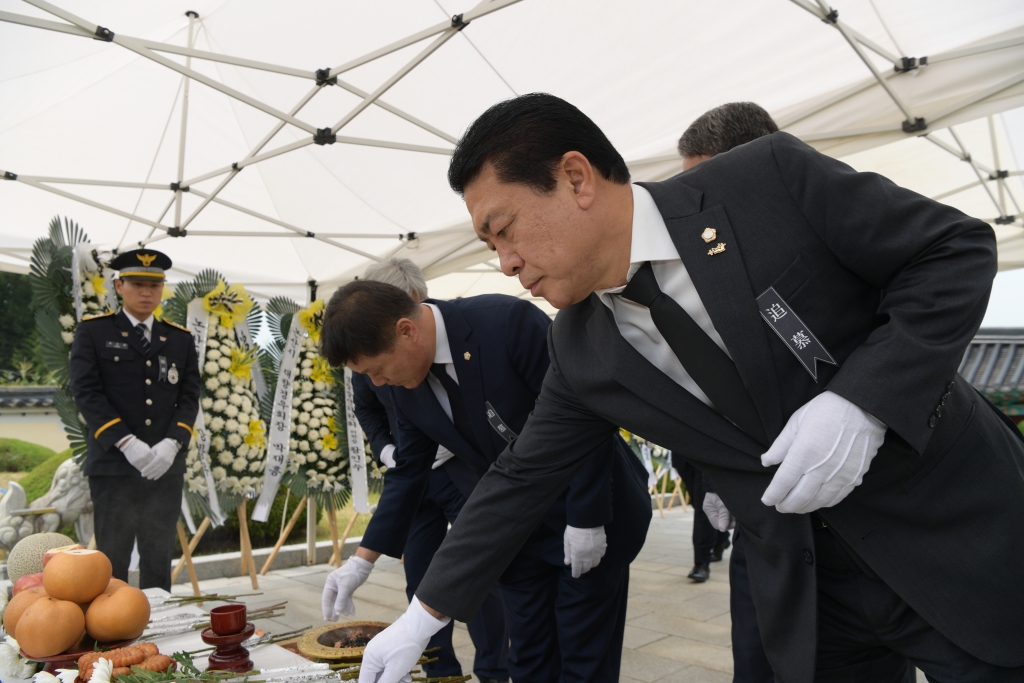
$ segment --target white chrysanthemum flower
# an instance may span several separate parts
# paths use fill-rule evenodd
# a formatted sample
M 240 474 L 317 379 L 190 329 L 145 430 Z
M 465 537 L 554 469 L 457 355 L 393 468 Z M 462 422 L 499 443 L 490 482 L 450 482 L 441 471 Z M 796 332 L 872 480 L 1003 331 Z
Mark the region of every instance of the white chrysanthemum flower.
M 317 474 L 315 470 L 310 469 L 306 471 L 306 475 L 311 479 L 316 480 L 316 476 Z
M 226 399 L 230 394 L 230 388 L 225 386 L 220 386 L 215 393 L 215 397 L 218 399 Z
M 327 465 L 327 461 L 321 459 L 317 462 L 316 466 L 321 470 L 326 469 Z
M 297 440 L 293 438 L 292 437 L 289 441 L 289 447 L 291 451 L 295 451 L 297 448 Z
M 312 360 L 308 359 L 303 360 L 301 364 L 302 369 L 303 368 L 308 368 L 312 367 Z
M 307 461 L 305 456 L 301 453 L 293 454 L 293 459 L 297 464 L 301 465 L 305 465 Z
M 251 472 L 257 473 L 261 472 L 264 464 L 263 461 L 254 460 L 250 464 L 249 468 Z
M 213 391 L 217 390 L 220 385 L 216 377 L 210 377 L 205 381 L 205 386 L 209 391 Z
M 241 406 L 243 402 L 243 395 L 237 394 L 232 394 L 228 401 L 235 406 Z
M 299 373 L 302 377 L 306 378 L 310 378 L 312 374 L 312 368 L 302 368 Z
M 204 397 L 201 402 L 202 408 L 205 410 L 210 410 L 213 406 L 213 399 L 209 397 Z
M 228 417 L 232 418 L 236 418 L 239 412 L 238 408 L 234 405 L 226 405 L 223 411 Z
M 314 382 L 314 389 L 317 391 L 325 391 L 327 388 L 327 384 L 319 380 Z
M 249 414 L 245 411 L 240 410 L 236 418 L 242 426 L 247 426 L 256 416 Z M 240 429 L 239 433 L 243 433 L 243 437 L 247 431 L 244 434 Z
M 231 367 L 231 359 L 222 355 L 216 362 L 219 367 L 225 370 Z
M 300 406 L 302 402 L 300 398 L 296 397 L 292 399 L 292 406 L 296 408 Z
M 299 450 L 303 452 L 305 452 L 309 451 L 309 445 L 307 441 L 300 441 L 299 444 Z
M 314 408 L 312 411 L 312 417 L 317 418 L 323 417 L 324 413 L 323 409 L 321 408 Z
M 63 315 L 59 316 L 59 322 L 64 329 L 68 329 L 72 328 L 75 324 L 75 319 L 72 315 L 68 314 Z
M 212 470 L 212 474 L 215 480 L 222 480 L 226 475 L 226 469 L 223 467 L 213 467 Z
M 205 363 L 203 367 L 204 373 L 208 375 L 215 375 L 219 371 L 219 367 L 215 361 L 210 360 Z
M 210 429 L 215 432 L 221 431 L 225 427 L 225 422 L 223 418 L 216 416 L 210 422 Z
M 299 423 L 303 424 L 308 423 L 310 418 L 309 417 L 308 413 L 300 413 L 297 419 Z
M 237 420 L 233 419 L 229 419 L 223 424 L 226 430 L 233 433 L 237 432 L 238 424 Z M 229 444 L 230 442 L 230 436 L 229 438 Z
M 340 467 L 336 466 L 328 469 L 327 472 L 330 475 L 334 475 L 339 471 Z
M 318 439 L 313 442 L 313 446 L 316 451 L 322 451 L 323 449 L 323 441 Z
M 234 460 L 234 456 L 229 452 L 223 451 L 219 453 L 217 460 L 222 464 L 226 466 L 231 464 Z
M 253 403 L 250 398 L 246 396 L 241 396 L 241 410 L 247 413 L 251 412 L 253 407 Z
M 217 399 L 213 405 L 213 410 L 217 412 L 224 412 L 228 405 L 226 399 Z
M 96 294 L 95 289 L 90 281 L 86 281 L 82 283 L 83 293 L 87 296 L 95 296 Z
M 65 344 L 72 344 L 74 340 L 74 333 L 66 331 L 61 331 L 60 335 L 62 339 Z
M 327 479 L 327 475 L 323 473 L 318 473 L 317 476 L 318 481 L 323 482 Z
M 312 382 L 307 381 L 302 383 L 301 390 L 304 392 L 308 393 L 312 392 L 314 388 Z
M 227 338 L 231 337 L 232 333 L 231 328 L 226 327 L 222 325 L 217 325 L 217 333 L 219 337 L 223 338 Z
M 207 348 L 220 348 L 221 344 L 214 336 L 210 336 L 207 341 Z
M 225 443 L 223 437 L 218 435 L 214 437 L 211 441 L 213 447 L 218 450 L 223 450 Z
M 300 424 L 295 427 L 295 431 L 298 436 L 304 436 L 308 433 L 308 428 L 306 424 Z
M 218 373 L 217 377 L 221 384 L 228 384 L 231 382 L 232 376 L 230 373 L 225 370 Z
M 243 457 L 239 457 L 234 460 L 232 465 L 232 469 L 237 472 L 241 472 L 245 471 L 248 465 L 248 460 Z
M 321 425 L 321 420 L 314 417 L 309 420 L 308 425 L 312 430 L 318 430 Z
M 248 435 L 250 430 L 246 422 L 240 421 L 237 431 L 238 435 L 243 438 Z
M 300 411 L 296 409 L 293 408 L 290 415 L 292 421 L 295 422 L 298 418 Z
M 222 356 L 221 351 L 216 348 L 208 348 L 206 354 L 206 359 L 212 361 L 218 361 Z
M 322 437 L 326 436 L 330 433 L 330 429 L 326 426 L 322 426 L 319 430 L 319 432 Z
M 254 456 L 256 453 L 256 449 L 250 447 L 243 442 L 237 449 L 237 454 L 243 457 L 247 457 L 250 455 L 250 451 Z
M 242 444 L 242 438 L 236 433 L 230 433 L 227 438 L 227 441 L 230 446 L 236 448 Z
M 309 413 L 313 411 L 315 406 L 311 401 L 305 401 L 302 406 L 303 411 Z

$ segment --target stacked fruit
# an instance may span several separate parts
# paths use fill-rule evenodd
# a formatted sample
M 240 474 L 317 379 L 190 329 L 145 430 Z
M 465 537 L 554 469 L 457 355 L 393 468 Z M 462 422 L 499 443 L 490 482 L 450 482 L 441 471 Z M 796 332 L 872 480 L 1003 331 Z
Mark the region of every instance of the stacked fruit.
M 15 583 L 14 596 L 8 605 L 3 618 L 4 630 L 17 641 L 24 653 L 31 658 L 42 658 L 61 654 L 80 641 L 85 634 L 100 643 L 135 639 L 142 634 L 149 621 L 150 607 L 147 596 L 141 591 L 112 576 L 111 562 L 102 552 L 71 545 L 46 550 L 41 557 L 42 571 L 20 577 Z

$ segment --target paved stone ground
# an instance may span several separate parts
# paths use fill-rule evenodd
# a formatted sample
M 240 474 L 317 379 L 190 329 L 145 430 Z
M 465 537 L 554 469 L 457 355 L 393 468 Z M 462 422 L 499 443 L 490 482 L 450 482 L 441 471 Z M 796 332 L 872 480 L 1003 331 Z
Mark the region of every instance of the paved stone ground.
M 730 683 L 732 679 L 729 602 L 728 551 L 723 562 L 712 564 L 711 580 L 703 584 L 693 584 L 686 577 L 692 567 L 692 508 L 674 508 L 661 518 L 656 510 L 644 548 L 631 567 L 629 600 L 621 674 L 621 683 Z M 261 621 L 258 626 L 275 633 L 323 623 L 320 608 L 321 589 L 330 567 L 320 565 L 272 571 L 260 579 L 261 596 L 245 599 L 252 608 L 288 599 L 287 614 L 279 619 Z M 392 621 L 407 608 L 404 574 L 399 562 L 383 557 L 366 583 L 356 594 L 356 619 Z M 239 594 L 252 591 L 248 578 L 204 580 L 201 585 L 202 591 Z M 464 625 L 456 624 L 454 643 L 465 672 L 470 673 L 474 649 Z M 189 593 L 188 585 L 175 586 L 174 593 Z

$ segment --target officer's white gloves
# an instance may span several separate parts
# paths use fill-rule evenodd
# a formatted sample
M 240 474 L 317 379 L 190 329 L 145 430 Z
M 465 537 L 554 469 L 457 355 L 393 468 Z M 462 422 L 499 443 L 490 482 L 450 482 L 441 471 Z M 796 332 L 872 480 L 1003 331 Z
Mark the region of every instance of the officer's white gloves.
M 326 580 L 322 596 L 322 611 L 325 621 L 336 621 L 341 615 L 350 616 L 355 615 L 355 608 L 352 598 L 353 593 L 366 581 L 374 566 L 372 562 L 353 555 L 343 566 L 329 574 Z
M 583 529 L 566 525 L 564 533 L 564 565 L 571 565 L 571 571 L 573 578 L 578 578 L 599 564 L 607 549 L 606 533 L 603 526 Z
M 432 465 L 432 469 L 437 469 L 445 464 L 450 459 L 454 457 L 454 453 L 442 445 L 439 445 L 435 459 Z
M 154 458 L 154 454 L 150 446 L 133 435 L 131 435 L 124 440 L 118 446 L 130 464 L 141 472 L 147 467 Z
M 862 480 L 884 439 L 886 425 L 862 409 L 837 394 L 826 391 L 810 401 L 794 413 L 779 436 L 761 459 L 763 466 L 781 465 L 761 499 L 763 503 L 785 513 L 808 513 L 820 508 L 834 506 L 844 499 Z
M 364 650 L 358 683 L 406 683 L 411 681 L 410 672 L 416 665 L 431 637 L 449 623 L 450 618 L 437 619 L 424 609 L 418 599 L 414 596 L 407 611 L 390 626 L 371 639 Z
M 396 465 L 394 457 L 394 453 L 397 448 L 393 445 L 388 443 L 381 451 L 379 460 L 388 468 L 394 468 Z
M 712 526 L 721 532 L 725 532 L 735 527 L 735 520 L 719 496 L 713 492 L 707 492 L 703 502 L 702 509 L 707 516 Z
M 165 438 L 152 447 L 153 458 L 141 471 L 143 477 L 150 480 L 158 480 L 166 473 L 173 463 L 177 454 L 180 449 L 180 445 L 174 440 L 169 438 Z

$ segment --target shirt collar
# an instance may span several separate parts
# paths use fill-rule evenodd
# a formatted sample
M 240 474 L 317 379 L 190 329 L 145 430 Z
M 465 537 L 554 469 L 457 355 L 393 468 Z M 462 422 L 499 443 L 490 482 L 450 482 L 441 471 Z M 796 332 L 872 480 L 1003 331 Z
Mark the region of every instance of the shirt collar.
M 630 262 L 627 278 L 627 283 L 644 262 L 651 261 L 663 261 L 680 260 L 679 254 L 671 238 L 664 220 L 651 194 L 642 186 L 634 184 L 630 186 L 633 194 L 633 208 Z M 625 289 L 624 285 L 595 291 L 598 295 L 619 293 Z
M 144 320 L 140 321 L 130 314 L 126 309 L 122 309 L 126 317 L 127 317 L 133 328 L 137 327 L 140 322 L 145 325 L 147 329 L 151 332 L 154 320 L 154 316 L 151 314 Z
M 436 334 L 435 356 L 433 362 L 436 364 L 452 364 L 453 360 L 447 335 L 444 319 L 438 307 L 434 304 L 424 303 L 433 311 Z

